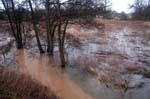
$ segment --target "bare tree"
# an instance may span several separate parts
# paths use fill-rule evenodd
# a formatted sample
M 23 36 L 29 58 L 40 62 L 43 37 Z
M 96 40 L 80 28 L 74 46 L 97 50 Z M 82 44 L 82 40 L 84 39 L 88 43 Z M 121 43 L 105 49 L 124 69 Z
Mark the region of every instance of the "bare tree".
M 62 2 L 59 0 L 57 0 L 55 7 L 56 7 L 56 11 L 57 23 L 58 35 L 59 49 L 61 64 L 62 67 L 65 67 L 66 64 L 64 55 L 65 53 L 64 49 L 66 33 L 67 27 L 70 21 L 70 20 L 75 19 L 81 18 L 86 19 L 87 17 L 87 19 L 91 17 L 95 17 L 95 11 L 96 11 L 93 6 L 94 6 L 94 2 L 91 1 L 93 0 L 70 0 L 66 2 Z
M 46 19 L 47 33 L 47 53 L 48 51 L 49 55 L 53 55 L 54 43 L 54 33 L 57 26 L 56 22 L 57 20 L 55 16 L 56 16 L 56 12 L 55 14 L 56 8 L 55 10 L 56 5 L 55 7 L 56 3 L 55 5 L 56 1 L 54 0 L 46 0 L 45 4 L 46 12 Z
M 110 9 L 110 8 L 112 4 L 110 0 L 104 0 L 104 10 L 105 12 Z
M 11 28 L 12 33 L 16 41 L 17 48 L 23 48 L 24 44 L 23 46 L 24 43 L 23 42 L 22 28 L 21 26 L 22 24 L 23 18 L 22 14 L 23 16 L 23 9 L 19 5 L 14 3 L 14 0 L 1 0 L 6 12 L 6 14 L 8 18 L 9 23 Z
M 134 19 L 143 20 L 145 19 L 145 16 L 148 10 L 147 8 L 149 7 L 146 5 L 146 1 L 148 0 L 135 0 L 134 4 L 130 6 L 133 10 L 134 9 L 133 17 Z
M 38 29 L 36 25 L 37 25 L 37 21 L 36 18 L 35 13 L 32 6 L 31 0 L 28 0 L 28 1 L 30 7 L 32 19 L 33 26 L 35 33 L 38 46 L 38 47 L 40 51 L 40 53 L 44 53 L 43 49 L 41 45 L 41 43 L 39 37 Z

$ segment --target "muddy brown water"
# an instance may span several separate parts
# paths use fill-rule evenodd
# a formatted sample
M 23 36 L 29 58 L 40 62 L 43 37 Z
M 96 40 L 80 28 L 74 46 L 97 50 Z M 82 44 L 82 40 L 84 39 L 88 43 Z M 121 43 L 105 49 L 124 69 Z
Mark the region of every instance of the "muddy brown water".
M 68 31 L 72 34 L 83 34 L 78 36 L 76 36 L 80 42 L 81 46 L 74 46 L 75 42 L 72 40 L 67 39 L 66 48 L 67 53 L 66 58 L 68 60 L 66 69 L 62 71 L 59 66 L 59 62 L 58 47 L 55 48 L 55 55 L 54 59 L 45 55 L 32 55 L 29 50 L 16 50 L 16 61 L 19 66 L 19 70 L 24 73 L 31 76 L 34 79 L 51 89 L 59 96 L 65 99 L 150 99 L 150 79 L 143 76 L 145 72 L 150 72 L 150 32 L 149 27 L 144 27 L 142 22 L 138 23 L 131 22 L 129 25 L 127 21 L 125 24 L 121 25 L 118 23 L 109 24 L 108 27 L 111 27 L 111 30 L 106 28 L 105 32 L 100 31 L 93 27 L 87 29 L 85 28 L 78 28 L 74 27 Z M 121 83 L 128 89 L 122 88 L 117 88 Z M 92 73 L 88 71 L 90 67 L 94 68 Z M 36 45 L 32 40 L 33 45 Z M 33 50 L 35 49 L 33 46 Z
M 18 52 L 17 50 L 17 55 L 16 59 L 19 65 L 20 65 L 19 70 L 24 73 L 30 76 L 34 79 L 46 86 L 56 93 L 56 95 L 57 95 L 63 99 L 93 99 L 92 97 L 87 94 L 76 84 L 72 81 L 69 75 L 68 75 L 64 72 L 60 70 L 57 70 L 56 66 L 53 59 L 50 57 L 43 55 L 42 57 L 41 55 L 36 57 L 37 58 L 29 56 L 28 57 L 28 53 L 24 50 L 19 50 Z
M 49 57 L 45 55 L 40 56 L 42 55 L 33 56 L 28 53 L 28 51 L 24 50 L 18 50 L 17 53 L 16 60 L 20 67 L 19 68 L 20 71 L 30 76 L 37 81 L 46 86 L 55 92 L 56 94 L 64 99 L 141 99 L 141 98 L 145 99 L 149 99 L 149 96 L 150 88 L 148 85 L 143 88 L 139 88 L 130 90 L 126 92 L 124 92 L 124 90 L 115 89 L 113 88 L 109 88 L 103 83 L 99 82 L 99 81 L 97 78 L 78 68 L 73 68 L 67 67 L 65 71 L 64 71 L 57 67 L 55 63 L 54 62 L 53 58 Z M 138 79 L 142 77 L 137 76 L 137 80 Z

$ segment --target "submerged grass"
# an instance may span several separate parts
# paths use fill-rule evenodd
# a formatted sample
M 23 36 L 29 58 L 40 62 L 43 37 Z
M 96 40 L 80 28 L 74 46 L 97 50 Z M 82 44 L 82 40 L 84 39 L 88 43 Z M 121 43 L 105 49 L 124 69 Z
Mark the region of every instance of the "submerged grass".
M 53 92 L 52 92 L 46 87 L 39 84 L 34 81 L 29 77 L 22 74 L 16 73 L 14 71 L 10 71 L 2 69 L 0 69 L 0 99 L 60 99 L 56 96 L 55 96 Z

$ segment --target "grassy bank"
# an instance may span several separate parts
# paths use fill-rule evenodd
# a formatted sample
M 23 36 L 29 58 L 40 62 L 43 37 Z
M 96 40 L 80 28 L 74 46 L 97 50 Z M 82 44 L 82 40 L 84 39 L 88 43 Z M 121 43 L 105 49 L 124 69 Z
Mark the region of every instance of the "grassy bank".
M 50 90 L 43 86 L 39 84 L 34 81 L 29 77 L 22 74 L 16 73 L 14 71 L 10 71 L 2 69 L 0 69 L 0 99 L 59 99 L 58 97 L 53 94 Z

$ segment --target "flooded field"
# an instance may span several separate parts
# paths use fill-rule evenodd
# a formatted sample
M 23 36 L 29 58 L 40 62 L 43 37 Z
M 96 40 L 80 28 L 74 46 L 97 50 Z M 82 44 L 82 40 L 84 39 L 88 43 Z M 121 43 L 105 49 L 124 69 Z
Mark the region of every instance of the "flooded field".
M 65 99 L 150 99 L 150 45 L 150 27 L 144 22 L 140 22 L 135 21 L 131 22 L 125 21 L 103 21 L 105 24 L 105 30 L 100 30 L 96 27 L 92 26 L 86 27 L 82 27 L 78 25 L 70 25 L 67 31 L 67 37 L 65 46 L 66 50 L 66 54 L 67 66 L 65 70 L 61 70 L 59 66 L 58 49 L 56 45 L 55 50 L 55 54 L 54 59 L 45 55 L 40 55 L 36 53 L 34 40 L 33 38 L 30 42 L 31 47 L 25 50 L 17 50 L 13 48 L 7 57 L 6 61 L 4 63 L 2 54 L 0 60 L 1 64 L 8 65 L 8 63 L 15 65 L 17 70 L 25 74 L 30 75 L 34 79 L 51 89 L 59 96 Z M 0 37 L 6 37 L 2 33 Z
M 142 99 L 140 98 L 148 99 L 150 98 L 149 94 L 150 90 L 150 81 L 149 77 L 150 71 L 150 33 L 149 26 L 145 25 L 144 22 L 122 22 L 124 21 L 116 23 L 110 22 L 106 22 L 106 27 L 105 32 L 97 30 L 91 26 L 92 30 L 86 29 L 82 30 L 76 29 L 71 29 L 72 33 L 70 32 L 73 36 L 79 37 L 81 46 L 76 49 L 72 47 L 67 49 L 69 60 L 68 67 L 70 70 L 73 77 L 79 79 L 79 86 L 86 87 L 82 88 L 90 93 L 97 99 L 100 97 L 103 99 Z M 79 72 L 73 74 L 72 71 L 74 70 Z M 74 33 L 74 30 L 79 30 L 78 33 Z M 80 70 L 76 69 L 79 66 Z M 78 75 L 85 75 L 81 76 Z

